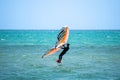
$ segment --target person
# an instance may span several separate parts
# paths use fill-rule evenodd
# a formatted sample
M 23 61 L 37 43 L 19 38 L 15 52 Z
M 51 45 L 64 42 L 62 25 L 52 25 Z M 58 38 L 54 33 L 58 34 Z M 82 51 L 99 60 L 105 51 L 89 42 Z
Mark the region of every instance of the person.
M 59 63 L 61 63 L 63 55 L 69 50 L 69 45 L 71 44 L 67 43 L 67 46 L 64 45 L 60 48 L 64 50 L 60 53 L 59 58 L 56 62 Z

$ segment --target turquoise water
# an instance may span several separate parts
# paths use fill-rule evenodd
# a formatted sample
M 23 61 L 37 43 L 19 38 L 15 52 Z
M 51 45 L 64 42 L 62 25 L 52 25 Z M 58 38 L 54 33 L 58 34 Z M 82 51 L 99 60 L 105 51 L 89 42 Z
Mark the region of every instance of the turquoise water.
M 61 51 L 60 51 L 55 54 L 43 59 L 41 57 L 46 51 L 52 47 L 54 47 L 56 39 L 57 33 L 60 31 L 54 30 L 0 30 L 0 80 L 120 80 L 120 30 L 71 30 L 70 32 L 70 36 L 68 41 L 71 45 L 70 46 L 70 50 L 64 55 L 62 64 L 60 67 L 55 61 L 57 60 L 58 56 Z

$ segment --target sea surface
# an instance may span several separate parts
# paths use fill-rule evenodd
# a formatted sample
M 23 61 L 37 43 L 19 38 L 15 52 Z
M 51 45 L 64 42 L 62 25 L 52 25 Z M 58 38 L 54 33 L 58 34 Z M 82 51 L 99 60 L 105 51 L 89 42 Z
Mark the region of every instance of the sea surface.
M 58 58 L 58 56 L 62 50 L 61 50 L 54 54 L 50 56 L 43 59 L 40 57 L 45 53 L 51 48 L 55 46 L 56 40 L 57 35 L 59 31 L 57 30 L 0 30 L 0 80 L 120 80 L 120 30 L 70 30 L 70 33 L 68 43 L 70 43 L 70 48 L 68 52 L 63 56 L 63 60 L 61 65 L 57 64 L 56 61 Z

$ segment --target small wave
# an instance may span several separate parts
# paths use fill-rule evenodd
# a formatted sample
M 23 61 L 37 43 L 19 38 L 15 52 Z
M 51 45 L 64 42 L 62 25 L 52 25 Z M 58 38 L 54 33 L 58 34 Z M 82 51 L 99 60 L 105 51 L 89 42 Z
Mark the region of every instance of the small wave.
M 2 41 L 6 40 L 2 38 L 1 41 Z
M 111 36 L 106 36 L 106 38 L 111 38 Z

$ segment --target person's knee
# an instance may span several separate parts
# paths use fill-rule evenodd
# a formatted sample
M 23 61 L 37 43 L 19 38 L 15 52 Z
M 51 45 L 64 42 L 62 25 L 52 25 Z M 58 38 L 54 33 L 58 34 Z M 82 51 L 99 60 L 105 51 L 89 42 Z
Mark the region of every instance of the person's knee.
M 61 53 L 59 56 L 63 56 Z

